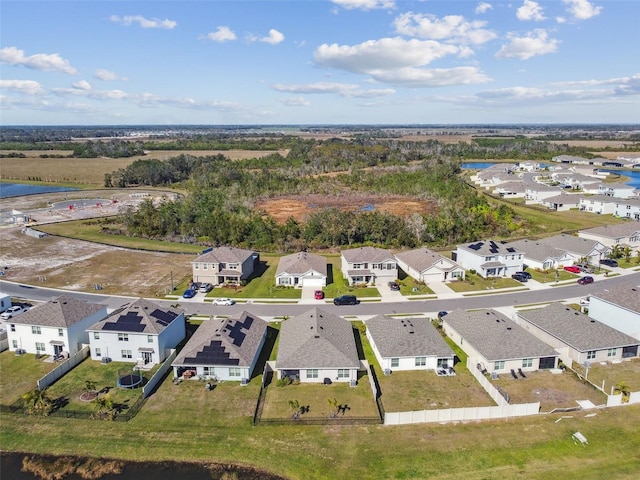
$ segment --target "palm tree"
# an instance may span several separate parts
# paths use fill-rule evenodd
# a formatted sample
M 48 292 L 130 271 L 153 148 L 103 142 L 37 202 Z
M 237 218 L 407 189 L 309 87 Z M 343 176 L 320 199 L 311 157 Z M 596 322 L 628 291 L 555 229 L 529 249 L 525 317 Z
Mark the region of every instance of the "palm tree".
M 630 390 L 629 386 L 623 381 L 620 382 L 614 386 L 614 394 L 621 394 L 622 396 L 622 401 L 626 403 L 629 400 Z
M 298 418 L 300 414 L 301 407 L 299 401 L 297 400 L 289 400 L 288 403 L 293 413 L 292 417 L 294 418 Z
M 327 401 L 328 404 L 330 409 L 330 417 L 336 417 L 338 414 L 340 405 L 336 398 L 328 398 Z
M 114 405 L 113 401 L 111 399 L 109 394 L 105 394 L 96 398 L 94 401 L 96 406 L 96 410 L 95 417 L 100 418 L 108 417 L 113 418 L 115 414 Z
M 53 401 L 48 395 L 46 388 L 41 390 L 37 388 L 22 395 L 23 406 L 24 406 L 26 412 L 30 414 L 39 414 L 45 416 L 49 415 L 53 407 Z

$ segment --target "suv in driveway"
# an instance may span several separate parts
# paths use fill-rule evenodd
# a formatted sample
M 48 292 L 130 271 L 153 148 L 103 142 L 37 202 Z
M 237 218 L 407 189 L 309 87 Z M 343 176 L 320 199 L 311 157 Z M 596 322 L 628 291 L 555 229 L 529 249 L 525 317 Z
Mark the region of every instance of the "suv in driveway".
M 201 283 L 200 287 L 199 288 L 199 292 L 203 293 L 207 293 L 211 291 L 213 288 L 212 284 L 210 283 Z
M 618 263 L 616 260 L 612 259 L 603 259 L 598 262 L 602 265 L 605 265 L 611 267 L 618 267 Z
M 516 275 L 520 275 L 524 277 L 528 280 L 532 279 L 532 275 L 528 272 L 524 271 L 519 271 L 515 272 Z
M 334 305 L 355 305 L 357 304 L 357 300 L 356 296 L 352 295 L 342 295 L 342 296 L 334 298 L 333 301 Z
M 528 281 L 528 277 L 521 272 L 517 272 L 519 273 L 514 273 L 512 276 L 512 278 L 523 283 Z
M 1 314 L 0 313 L 0 318 L 3 320 L 8 320 L 27 311 L 29 307 L 21 306 L 11 306 L 5 311 Z
M 400 285 L 396 282 L 392 281 L 388 283 L 390 290 L 395 291 L 399 291 L 400 289 Z

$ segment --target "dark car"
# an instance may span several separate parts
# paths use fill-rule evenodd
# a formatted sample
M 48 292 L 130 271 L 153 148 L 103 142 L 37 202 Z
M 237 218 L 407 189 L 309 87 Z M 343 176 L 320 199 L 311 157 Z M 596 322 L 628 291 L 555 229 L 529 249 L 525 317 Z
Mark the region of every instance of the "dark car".
M 598 262 L 602 265 L 605 265 L 611 267 L 618 267 L 618 263 L 616 260 L 610 259 L 603 259 Z
M 438 312 L 437 316 L 439 320 L 443 320 L 441 319 L 449 313 L 446 311 L 441 311 L 439 312 Z
M 594 278 L 590 276 L 586 276 L 584 277 L 583 277 L 578 280 L 578 284 L 583 285 L 590 284 L 594 282 Z
M 342 296 L 334 298 L 333 301 L 334 305 L 355 305 L 357 304 L 357 300 L 356 296 L 352 295 L 342 295 Z
M 394 291 L 398 291 L 400 290 L 400 286 L 398 283 L 391 281 L 393 282 L 389 282 L 388 285 L 390 289 L 390 290 Z
M 523 276 L 529 280 L 530 279 L 532 279 L 532 275 L 530 273 L 523 271 L 516 271 L 515 274 Z
M 197 292 L 197 290 L 196 290 L 192 288 L 185 290 L 185 291 L 183 295 L 184 298 L 192 298 L 196 296 Z
M 526 275 L 524 275 L 520 272 L 521 273 L 516 273 L 512 275 L 512 278 L 523 283 L 528 281 L 528 279 Z

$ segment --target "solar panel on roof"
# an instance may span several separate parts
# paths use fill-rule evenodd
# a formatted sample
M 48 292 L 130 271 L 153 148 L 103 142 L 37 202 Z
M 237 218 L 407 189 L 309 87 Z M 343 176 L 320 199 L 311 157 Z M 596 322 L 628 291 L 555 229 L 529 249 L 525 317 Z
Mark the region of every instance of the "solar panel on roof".
M 157 309 L 150 314 L 151 317 L 155 318 L 157 322 L 163 326 L 168 326 L 178 316 L 173 312 L 169 312 Z
M 235 358 L 230 358 L 230 352 L 228 352 L 220 340 L 212 340 L 209 345 L 204 346 L 202 350 L 193 357 L 185 357 L 184 364 L 212 365 L 239 365 L 239 359 Z
M 516 250 L 512 247 L 508 247 L 506 250 L 511 253 L 514 253 Z
M 101 330 L 108 331 L 112 331 L 133 332 L 138 333 L 143 332 L 145 328 L 144 324 L 128 322 L 106 322 Z
M 476 251 L 480 249 L 482 245 L 482 243 L 475 243 L 477 244 L 473 244 L 469 245 L 469 248 Z

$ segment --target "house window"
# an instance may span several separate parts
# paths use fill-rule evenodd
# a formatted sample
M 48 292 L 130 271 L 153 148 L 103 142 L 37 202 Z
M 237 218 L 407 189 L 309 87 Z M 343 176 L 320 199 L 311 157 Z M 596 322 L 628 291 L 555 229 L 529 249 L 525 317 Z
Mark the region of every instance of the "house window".
M 203 369 L 203 374 L 206 376 L 214 376 L 215 371 L 215 367 L 204 366 Z
M 12 346 L 15 350 L 16 349 L 18 348 L 18 344 L 17 340 L 12 340 Z
M 194 266 L 194 270 L 198 270 L 199 268 L 199 264 L 195 263 Z
M 363 265 L 361 264 L 353 264 L 353 269 L 362 269 L 363 267 Z
M 59 328 L 58 331 L 58 336 L 62 337 L 64 336 L 64 332 L 62 328 Z
M 15 324 L 11 324 L 10 326 L 10 330 L 11 332 L 15 332 L 16 331 L 15 328 Z
M 307 378 L 310 379 L 317 379 L 318 377 L 318 369 L 308 369 L 306 372 Z
M 616 356 L 617 352 L 617 348 L 609 348 L 607 354 L 608 357 L 612 357 Z
M 154 336 L 152 335 L 148 335 L 147 338 L 148 343 L 153 343 L 154 339 Z
M 99 340 L 100 338 L 100 334 L 99 332 L 95 332 L 94 331 L 93 336 L 95 340 Z
M 426 366 L 426 357 L 416 357 L 415 360 L 415 366 Z
M 208 264 L 203 264 L 203 270 L 207 270 L 208 268 Z
M 130 350 L 121 350 L 121 357 L 124 359 L 131 359 L 132 357 L 132 351 Z
M 588 351 L 587 354 L 587 360 L 591 360 L 596 358 L 596 351 Z
M 239 265 L 240 264 L 234 263 L 230 263 L 229 265 L 229 269 L 236 270 L 238 269 Z
M 348 378 L 350 377 L 350 373 L 349 369 L 338 369 L 338 378 Z
M 101 357 L 101 349 L 99 348 L 95 348 L 94 351 L 96 357 Z
M 127 333 L 118 333 L 118 341 L 127 341 L 128 343 L 129 338 Z
M 33 326 L 31 327 L 32 331 L 32 334 L 41 334 L 41 327 L 39 326 Z
M 391 361 L 391 366 L 392 368 L 397 367 L 399 367 L 399 358 L 392 358 Z
M 522 362 L 522 368 L 529 368 L 533 366 L 533 359 L 531 358 L 527 358 L 529 359 L 523 359 Z
M 44 342 L 35 342 L 35 348 L 37 352 L 44 352 L 45 350 L 45 346 Z
M 439 358 L 437 361 L 437 367 L 440 368 L 448 368 L 449 365 L 448 360 L 447 358 Z
M 494 370 L 504 370 L 505 366 L 505 361 L 498 361 L 494 362 Z
M 284 277 L 280 278 L 280 284 L 283 285 L 290 285 L 291 283 L 291 278 L 289 277 Z
M 230 367 L 229 370 L 229 376 L 232 377 L 240 377 L 241 375 L 241 369 L 237 367 Z

